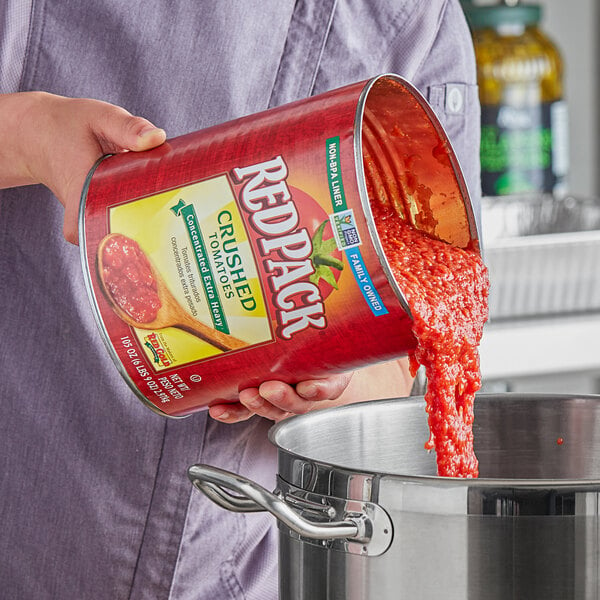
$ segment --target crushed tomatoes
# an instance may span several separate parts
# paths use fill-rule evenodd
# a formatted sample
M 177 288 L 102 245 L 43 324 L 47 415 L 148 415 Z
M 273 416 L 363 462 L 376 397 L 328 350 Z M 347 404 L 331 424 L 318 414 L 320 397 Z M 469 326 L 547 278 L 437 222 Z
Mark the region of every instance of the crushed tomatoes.
M 414 376 L 420 364 L 424 366 L 428 383 L 425 397 L 430 435 L 425 448 L 436 450 L 439 476 L 478 477 L 478 464 L 473 445 L 474 396 L 481 386 L 478 346 L 488 314 L 487 303 L 489 282 L 486 268 L 478 252 L 454 247 L 431 237 L 402 220 L 392 209 L 373 202 L 373 211 L 382 244 L 392 271 L 409 304 L 413 319 L 413 332 L 417 340 L 417 346 L 410 356 L 411 371 Z

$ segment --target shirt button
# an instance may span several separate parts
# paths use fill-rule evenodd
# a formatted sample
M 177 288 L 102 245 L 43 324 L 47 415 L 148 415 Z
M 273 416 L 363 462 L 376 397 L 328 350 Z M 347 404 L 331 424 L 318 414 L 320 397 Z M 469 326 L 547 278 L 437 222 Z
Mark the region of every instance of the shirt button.
M 447 87 L 446 94 L 445 109 L 447 113 L 457 114 L 462 112 L 464 102 L 464 98 L 463 93 L 460 87 L 456 85 L 452 85 Z

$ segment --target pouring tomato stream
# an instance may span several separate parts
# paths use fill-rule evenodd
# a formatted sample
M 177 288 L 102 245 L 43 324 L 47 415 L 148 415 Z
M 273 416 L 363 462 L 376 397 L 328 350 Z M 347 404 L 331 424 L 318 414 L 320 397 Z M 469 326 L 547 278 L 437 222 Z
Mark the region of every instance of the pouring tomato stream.
M 487 301 L 489 284 L 487 270 L 479 253 L 475 250 L 458 248 L 429 236 L 398 217 L 390 205 L 371 201 L 374 217 L 383 247 L 394 276 L 407 299 L 413 318 L 413 332 L 417 340 L 417 347 L 410 355 L 411 372 L 414 376 L 420 364 L 424 366 L 428 383 L 425 396 L 430 435 L 425 447 L 436 451 L 439 476 L 478 477 L 478 464 L 473 445 L 474 396 L 481 386 L 478 347 L 488 315 Z M 369 189 L 371 198 L 382 198 Z

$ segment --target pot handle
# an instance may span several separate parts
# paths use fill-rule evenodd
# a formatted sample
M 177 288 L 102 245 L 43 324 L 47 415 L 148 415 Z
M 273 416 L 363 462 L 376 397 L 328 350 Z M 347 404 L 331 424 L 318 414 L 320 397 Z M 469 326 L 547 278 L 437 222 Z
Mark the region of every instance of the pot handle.
M 369 518 L 361 514 L 349 516 L 343 521 L 317 522 L 310 521 L 297 514 L 283 499 L 254 482 L 242 476 L 209 465 L 197 464 L 188 468 L 188 476 L 194 486 L 221 507 L 236 512 L 251 512 L 268 511 L 289 528 L 301 536 L 315 540 L 349 539 L 364 544 L 370 541 L 372 528 Z

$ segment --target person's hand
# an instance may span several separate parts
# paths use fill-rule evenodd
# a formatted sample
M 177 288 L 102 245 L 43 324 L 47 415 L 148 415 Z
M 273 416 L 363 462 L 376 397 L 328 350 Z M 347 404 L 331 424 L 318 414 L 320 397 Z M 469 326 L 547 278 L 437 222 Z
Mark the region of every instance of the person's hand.
M 257 388 L 250 388 L 242 390 L 239 395 L 239 402 L 235 403 L 214 405 L 209 410 L 210 415 L 214 418 L 224 422 L 231 423 L 245 420 L 256 414 L 274 421 L 279 421 L 293 414 L 302 414 L 316 409 L 334 405 L 334 401 L 338 399 L 346 389 L 352 378 L 352 373 L 345 373 L 324 378 L 304 381 L 293 386 L 279 381 L 268 381 L 263 383 Z
M 50 189 L 65 208 L 63 233 L 66 240 L 76 244 L 78 239 L 78 215 L 81 193 L 87 174 L 98 158 L 106 154 L 128 151 L 143 151 L 159 145 L 165 141 L 166 133 L 142 117 L 134 116 L 121 107 L 97 100 L 68 98 L 42 92 L 26 92 L 0 96 L 0 188 L 41 183 Z
M 216 404 L 208 408 L 211 417 L 225 423 L 233 423 L 245 420 L 256 415 L 278 422 L 294 414 L 301 414 L 315 410 L 367 400 L 406 396 L 410 394 L 413 379 L 409 372 L 407 359 L 403 358 L 389 362 L 377 364 L 354 372 L 331 376 L 326 378 L 303 381 L 292 386 L 279 381 L 266 381 L 257 388 L 250 388 L 242 390 L 239 395 L 239 402 Z

